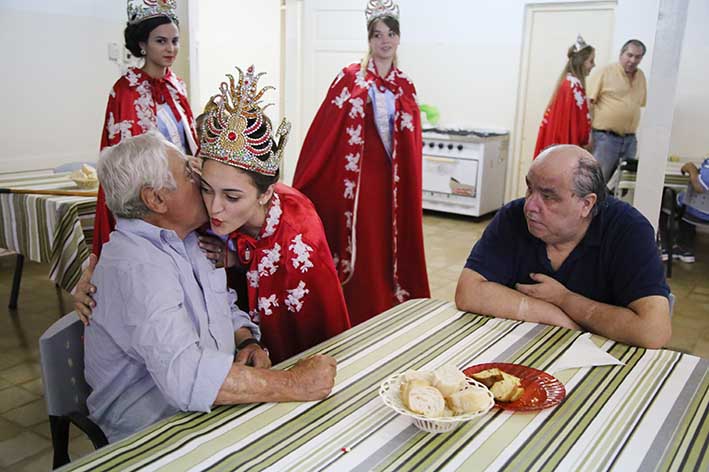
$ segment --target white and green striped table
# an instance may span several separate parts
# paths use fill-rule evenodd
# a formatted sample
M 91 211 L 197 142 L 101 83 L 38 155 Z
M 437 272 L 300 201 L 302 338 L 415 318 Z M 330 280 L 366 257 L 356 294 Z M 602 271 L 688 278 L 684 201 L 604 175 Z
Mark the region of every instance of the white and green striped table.
M 569 392 L 562 405 L 535 413 L 512 413 L 496 409 L 450 433 L 436 435 L 420 432 L 405 418 L 385 407 L 376 393 L 381 382 L 390 375 L 410 369 L 425 369 L 452 362 L 461 367 L 492 361 L 508 361 L 547 370 L 572 344 L 581 333 L 555 327 L 491 318 L 458 312 L 451 303 L 432 300 L 415 300 L 402 304 L 302 354 L 327 353 L 339 360 L 337 382 L 330 397 L 317 403 L 259 404 L 215 408 L 210 414 L 194 413 L 180 414 L 68 465 L 65 470 L 88 471 L 117 470 L 209 471 L 256 470 L 288 471 L 313 470 L 363 471 L 438 470 L 709 470 L 708 441 L 709 361 L 673 351 L 636 348 L 594 337 L 595 342 L 626 365 L 564 370 L 556 374 Z M 280 366 L 292 365 L 294 358 Z
M 0 194 L 0 247 L 12 250 L 36 262 L 50 262 L 49 279 L 68 291 L 72 290 L 80 278 L 82 264 L 89 256 L 96 202 L 96 197 L 55 196 L 30 194 Z M 69 173 L 55 173 L 51 170 L 33 171 L 25 173 L 0 174 L 0 187 L 45 190 L 78 190 L 75 184 L 69 178 Z

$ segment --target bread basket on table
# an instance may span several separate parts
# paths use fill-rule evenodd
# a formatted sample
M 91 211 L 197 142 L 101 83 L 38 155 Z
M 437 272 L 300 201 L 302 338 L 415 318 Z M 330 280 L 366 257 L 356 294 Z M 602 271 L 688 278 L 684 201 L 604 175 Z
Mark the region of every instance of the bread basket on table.
M 383 381 L 379 389 L 379 395 L 384 403 L 389 407 L 398 413 L 411 418 L 415 426 L 423 431 L 433 433 L 443 433 L 451 431 L 462 425 L 464 423 L 487 413 L 494 405 L 494 398 L 492 394 L 485 386 L 471 378 L 466 379 L 469 387 L 482 389 L 487 393 L 488 401 L 484 407 L 477 411 L 462 414 L 454 416 L 438 417 L 433 418 L 424 416 L 416 413 L 408 409 L 403 403 L 400 397 L 400 388 L 402 377 L 406 374 L 400 373 L 392 376 Z

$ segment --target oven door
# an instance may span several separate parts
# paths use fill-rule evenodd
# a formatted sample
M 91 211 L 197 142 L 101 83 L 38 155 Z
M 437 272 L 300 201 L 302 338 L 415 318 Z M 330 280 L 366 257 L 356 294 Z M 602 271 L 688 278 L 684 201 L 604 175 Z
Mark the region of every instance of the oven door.
M 443 157 L 423 154 L 423 191 L 441 195 L 452 195 L 474 199 L 477 194 L 478 169 L 479 161 L 474 159 L 466 159 Z

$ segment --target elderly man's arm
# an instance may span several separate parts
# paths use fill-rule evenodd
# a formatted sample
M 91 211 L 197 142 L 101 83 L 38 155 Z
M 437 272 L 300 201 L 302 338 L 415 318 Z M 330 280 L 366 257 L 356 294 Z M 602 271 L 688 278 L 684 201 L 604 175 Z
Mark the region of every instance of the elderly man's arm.
M 478 272 L 465 268 L 461 273 L 456 290 L 455 300 L 458 309 L 484 315 L 560 326 L 572 329 L 580 329 L 578 325 L 558 307 L 543 300 L 531 297 L 498 283 L 489 281 Z
M 517 290 L 530 296 L 557 306 L 584 329 L 624 343 L 649 348 L 660 348 L 668 342 L 671 336 L 671 324 L 669 314 L 669 303 L 666 297 L 655 295 L 642 297 L 633 301 L 626 308 L 597 302 L 569 290 L 552 278 L 542 274 L 530 274 L 536 284 L 517 284 Z
M 262 402 L 309 401 L 322 399 L 328 396 L 333 387 L 336 370 L 336 362 L 331 356 L 317 355 L 300 361 L 288 371 L 284 371 L 254 368 L 237 364 L 233 364 L 215 399 L 215 405 Z

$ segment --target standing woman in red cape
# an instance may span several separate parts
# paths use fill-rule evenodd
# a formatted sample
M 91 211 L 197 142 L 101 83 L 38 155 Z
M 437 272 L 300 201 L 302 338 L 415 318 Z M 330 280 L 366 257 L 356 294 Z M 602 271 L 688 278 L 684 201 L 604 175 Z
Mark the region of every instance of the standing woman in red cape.
M 306 136 L 296 170 L 293 185 L 311 199 L 323 223 L 353 326 L 405 300 L 430 296 L 425 261 L 422 226 L 422 141 L 420 115 L 414 84 L 396 65 L 396 53 L 400 41 L 399 8 L 390 0 L 370 0 L 366 10 L 369 52 L 363 63 L 346 66 L 334 80 Z
M 130 68 L 114 85 L 109 95 L 101 141 L 101 149 L 117 144 L 124 138 L 141 134 L 156 128 L 169 140 L 188 155 L 194 155 L 198 149 L 192 112 L 188 101 L 184 82 L 170 70 L 179 52 L 179 34 L 175 0 L 127 0 L 128 23 L 124 32 L 126 47 L 136 57 L 144 57 L 144 65 L 140 68 Z M 93 241 L 93 254 L 100 255 L 102 245 L 107 242 L 115 224 L 115 220 L 105 204 L 103 191 L 99 187 Z
M 595 65 L 595 49 L 586 43 L 583 38 L 579 35 L 575 44 L 570 47 L 567 52 L 568 61 L 558 80 L 554 93 L 544 114 L 539 130 L 533 158 L 546 148 L 556 144 L 573 144 L 583 147 L 590 148 L 590 136 L 591 122 L 585 88 L 585 80 Z

